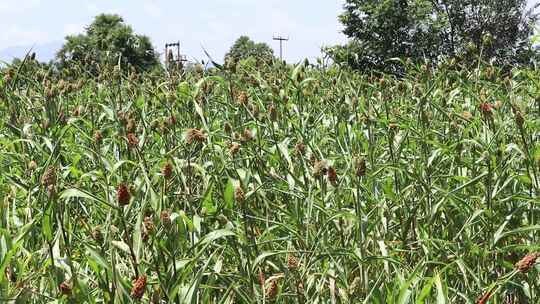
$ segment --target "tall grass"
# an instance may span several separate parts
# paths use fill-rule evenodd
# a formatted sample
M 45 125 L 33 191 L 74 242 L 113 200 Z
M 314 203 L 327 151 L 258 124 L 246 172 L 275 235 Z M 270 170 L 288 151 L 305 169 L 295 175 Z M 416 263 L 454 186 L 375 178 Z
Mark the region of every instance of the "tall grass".
M 248 62 L 220 71 L 199 71 L 171 76 L 124 74 L 118 67 L 92 79 L 82 71 L 60 77 L 48 71 L 31 72 L 12 67 L 5 74 L 0 87 L 0 195 L 2 199 L 0 239 L 0 297 L 3 302 L 24 303 L 62 302 L 117 303 L 141 301 L 147 303 L 452 303 L 486 303 L 535 303 L 540 295 L 537 269 L 530 270 L 537 256 L 515 265 L 526 254 L 539 251 L 540 127 L 540 74 L 534 70 L 516 70 L 506 74 L 491 66 L 470 70 L 445 65 L 435 69 L 411 65 L 405 78 L 360 74 L 336 67 L 286 66 L 254 66 Z

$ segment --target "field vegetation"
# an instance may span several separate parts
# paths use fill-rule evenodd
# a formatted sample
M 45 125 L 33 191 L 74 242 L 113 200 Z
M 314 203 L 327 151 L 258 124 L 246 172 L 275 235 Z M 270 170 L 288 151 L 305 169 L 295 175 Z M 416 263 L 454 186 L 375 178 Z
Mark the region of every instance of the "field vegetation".
M 247 60 L 210 69 L 196 68 L 189 72 L 142 73 L 119 66 L 97 66 L 98 78 L 85 73 L 85 68 L 53 73 L 28 60 L 6 69 L 0 84 L 0 274 L 0 301 L 10 303 L 126 303 L 132 302 L 155 303 L 488 303 L 535 303 L 540 295 L 538 272 L 534 266 L 538 250 L 540 174 L 540 72 L 530 69 L 503 70 L 485 63 L 469 69 L 449 60 L 437 66 L 402 63 L 408 73 L 403 77 L 372 73 L 364 75 L 336 65 L 263 63 Z

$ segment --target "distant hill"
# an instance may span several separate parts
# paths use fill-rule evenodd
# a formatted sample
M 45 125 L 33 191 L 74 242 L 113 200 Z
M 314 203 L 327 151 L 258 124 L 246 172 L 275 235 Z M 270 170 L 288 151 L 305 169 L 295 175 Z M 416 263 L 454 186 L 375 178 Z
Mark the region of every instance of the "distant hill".
M 62 47 L 62 42 L 51 42 L 47 43 L 38 45 L 29 45 L 9 47 L 4 49 L 0 49 L 0 61 L 7 62 L 11 62 L 15 58 L 23 58 L 30 50 L 36 53 L 36 57 L 39 61 L 43 62 L 47 62 L 54 59 L 56 52 Z

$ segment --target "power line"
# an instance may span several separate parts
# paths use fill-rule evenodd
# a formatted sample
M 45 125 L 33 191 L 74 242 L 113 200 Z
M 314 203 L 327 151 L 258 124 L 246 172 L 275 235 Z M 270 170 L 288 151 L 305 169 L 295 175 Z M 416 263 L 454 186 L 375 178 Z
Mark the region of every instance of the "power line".
M 275 40 L 279 41 L 280 45 L 280 60 L 283 60 L 283 41 L 288 41 L 289 39 L 289 37 L 285 38 L 283 36 L 279 35 L 277 36 L 273 36 L 273 40 Z
M 183 68 L 183 63 L 187 61 L 187 60 L 186 56 L 181 54 L 180 51 L 180 43 L 179 41 L 175 43 L 166 43 L 165 46 L 165 59 L 166 65 L 169 69 L 171 64 L 176 63 L 176 64 L 179 68 Z M 174 55 L 173 50 L 176 49 L 176 56 Z

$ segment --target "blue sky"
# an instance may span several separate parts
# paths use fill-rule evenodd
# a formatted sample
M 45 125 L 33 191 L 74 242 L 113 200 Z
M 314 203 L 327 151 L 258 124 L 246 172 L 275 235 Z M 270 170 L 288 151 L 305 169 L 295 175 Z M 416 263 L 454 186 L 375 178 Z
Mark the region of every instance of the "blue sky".
M 295 62 L 305 58 L 313 58 L 320 55 L 320 46 L 346 42 L 346 38 L 341 32 L 342 28 L 336 17 L 342 12 L 343 0 L 200 0 L 196 1 L 174 0 L 0 0 L 0 60 L 11 60 L 10 55 L 23 56 L 27 48 L 34 46 L 38 52 L 38 59 L 49 59 L 60 46 L 66 35 L 80 33 L 92 20 L 94 16 L 100 13 L 117 13 L 124 17 L 125 21 L 132 26 L 137 33 L 148 35 L 159 52 L 163 52 L 164 43 L 180 41 L 182 45 L 182 53 L 187 55 L 189 59 L 207 59 L 202 50 L 202 45 L 219 62 L 227 50 L 240 35 L 248 35 L 255 41 L 269 43 L 274 49 L 277 56 L 279 52 L 279 43 L 272 41 L 273 34 L 282 34 L 291 38 L 285 45 L 284 58 L 290 62 Z M 539 0 L 528 0 L 531 5 Z
M 346 42 L 337 18 L 342 10 L 343 1 L 313 0 L 212 0 L 186 1 L 156 0 L 0 0 L 0 50 L 10 48 L 13 53 L 22 51 L 14 46 L 36 46 L 39 55 L 40 48 L 54 48 L 59 46 L 66 35 L 80 33 L 92 20 L 94 16 L 100 13 L 117 13 L 124 17 L 125 21 L 132 26 L 137 33 L 148 35 L 158 51 L 163 52 L 164 42 L 181 41 L 182 53 L 187 54 L 188 58 L 205 59 L 201 45 L 219 62 L 227 50 L 240 35 L 247 35 L 256 41 L 269 43 L 279 55 L 279 43 L 272 41 L 273 34 L 281 34 L 290 37 L 290 41 L 285 44 L 284 58 L 289 61 L 298 61 L 306 57 L 313 58 L 319 55 L 321 46 Z

